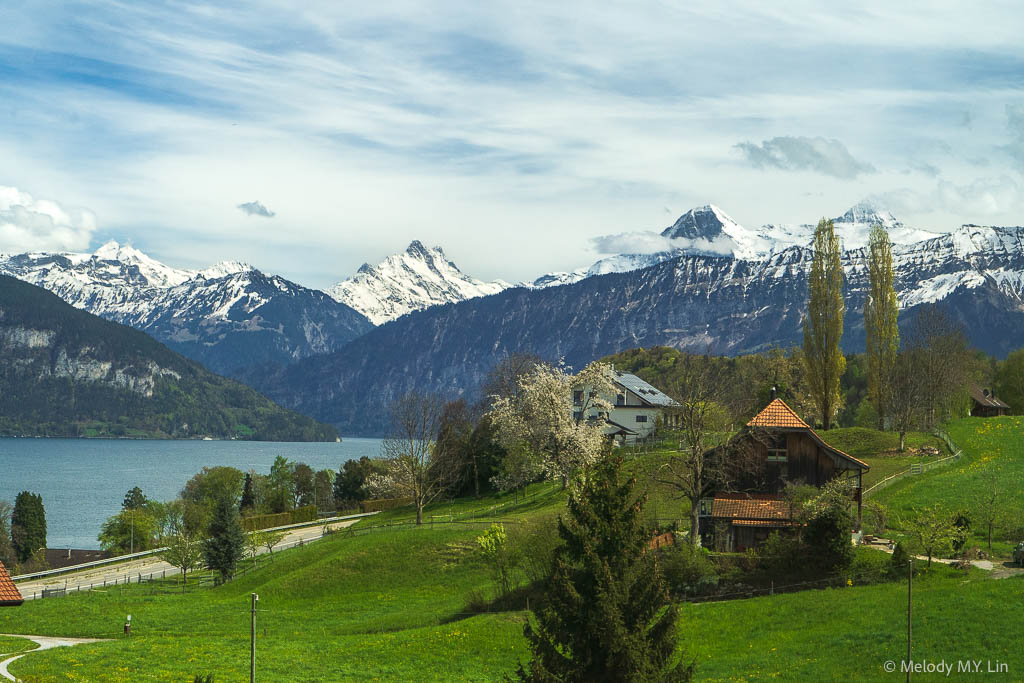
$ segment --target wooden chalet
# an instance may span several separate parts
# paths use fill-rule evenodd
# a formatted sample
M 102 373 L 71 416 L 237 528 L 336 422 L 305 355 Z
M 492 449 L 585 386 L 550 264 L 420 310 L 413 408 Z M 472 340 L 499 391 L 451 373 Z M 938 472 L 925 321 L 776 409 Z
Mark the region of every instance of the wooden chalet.
M 701 533 L 705 543 L 711 542 L 722 550 L 739 551 L 759 545 L 774 531 L 795 526 L 792 509 L 782 494 L 787 482 L 800 482 L 819 487 L 838 477 L 845 477 L 852 483 L 857 507 L 857 526 L 861 524 L 862 474 L 870 469 L 869 465 L 829 445 L 782 400 L 775 398 L 724 446 L 709 452 L 711 458 L 746 459 L 744 466 L 736 468 L 737 475 L 726 490 L 712 492 L 700 503 Z
M 1009 410 L 1009 405 L 997 398 L 990 389 L 981 387 L 977 385 L 971 385 L 969 391 L 972 402 L 971 415 L 978 417 L 994 417 L 1006 415 Z
M 0 562 L 0 607 L 7 606 L 17 606 L 22 604 L 23 598 L 4 565 Z

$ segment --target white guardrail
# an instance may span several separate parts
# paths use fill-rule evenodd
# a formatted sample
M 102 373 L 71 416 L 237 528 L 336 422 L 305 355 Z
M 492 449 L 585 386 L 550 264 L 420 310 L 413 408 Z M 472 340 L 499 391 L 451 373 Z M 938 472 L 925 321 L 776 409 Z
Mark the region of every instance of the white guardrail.
M 103 559 L 56 569 L 11 577 L 13 582 L 22 582 L 34 579 L 49 577 L 133 560 L 158 554 L 168 549 L 167 547 L 162 547 L 155 549 Z M 271 531 L 288 530 L 298 528 L 320 526 L 346 520 L 367 517 L 378 513 L 376 512 L 362 513 L 330 518 L 323 518 L 313 521 L 287 525 L 260 530 L 261 531 Z

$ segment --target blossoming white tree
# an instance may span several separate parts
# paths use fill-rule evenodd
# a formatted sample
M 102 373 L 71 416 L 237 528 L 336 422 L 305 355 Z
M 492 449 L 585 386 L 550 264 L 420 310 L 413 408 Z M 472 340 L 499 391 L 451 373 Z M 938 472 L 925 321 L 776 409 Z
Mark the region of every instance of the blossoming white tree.
M 539 364 L 519 378 L 519 390 L 512 396 L 495 398 L 489 414 L 495 426 L 499 441 L 510 450 L 525 448 L 538 458 L 541 470 L 548 478 L 561 478 L 564 487 L 574 473 L 598 459 L 606 442 L 602 434 L 606 417 L 611 405 L 605 397 L 615 393 L 610 366 L 593 362 L 577 375 L 572 375 L 566 368 Z M 579 392 L 574 412 L 574 391 Z

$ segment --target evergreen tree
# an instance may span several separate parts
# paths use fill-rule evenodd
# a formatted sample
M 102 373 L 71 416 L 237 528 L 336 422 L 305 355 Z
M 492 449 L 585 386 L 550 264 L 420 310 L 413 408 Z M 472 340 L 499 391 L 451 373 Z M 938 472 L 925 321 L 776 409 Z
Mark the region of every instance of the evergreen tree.
M 898 313 L 898 303 L 893 283 L 891 244 L 888 234 L 879 224 L 871 228 L 869 243 L 869 293 L 864 309 L 868 371 L 868 393 L 875 406 L 880 424 L 884 428 L 884 422 L 889 413 L 889 395 L 888 388 L 899 346 Z
M 208 537 L 203 544 L 203 556 L 206 567 L 220 573 L 222 580 L 227 580 L 232 577 L 237 563 L 244 556 L 246 539 L 233 498 L 223 497 L 217 500 L 208 531 Z
M 255 498 L 253 488 L 252 474 L 246 472 L 240 502 L 240 510 L 242 513 L 254 511 L 255 506 Z
M 612 455 L 599 462 L 582 488 L 570 495 L 568 519 L 559 519 L 559 534 L 563 543 L 556 552 L 553 574 L 547 584 L 545 598 L 535 613 L 536 621 L 523 628 L 534 656 L 526 667 L 520 665 L 517 676 L 524 681 L 630 681 L 689 680 L 693 669 L 673 661 L 676 644 L 677 609 L 670 604 L 654 552 L 648 552 L 650 533 L 641 520 L 646 497 L 634 495 L 635 480 L 620 481 L 621 456 Z
M 810 393 L 816 405 L 823 428 L 829 429 L 840 404 L 839 382 L 845 370 L 846 360 L 839 346 L 842 335 L 845 306 L 842 292 L 844 277 L 840 259 L 840 245 L 831 220 L 821 219 L 815 231 L 813 247 L 813 259 L 808 283 L 809 295 L 807 318 L 804 323 L 804 340 L 803 347 Z
M 10 529 L 10 523 L 12 511 L 12 507 L 8 501 L 4 500 L 0 500 L 0 562 L 6 566 L 12 568 L 16 560 L 15 550 L 11 542 Z
M 137 510 L 143 508 L 148 501 L 140 488 L 136 486 L 126 493 L 122 506 L 124 510 Z
M 41 548 L 46 548 L 46 527 L 45 512 L 41 496 L 27 491 L 22 491 L 17 495 L 13 512 L 11 516 L 11 532 L 12 542 L 18 562 L 25 563 Z

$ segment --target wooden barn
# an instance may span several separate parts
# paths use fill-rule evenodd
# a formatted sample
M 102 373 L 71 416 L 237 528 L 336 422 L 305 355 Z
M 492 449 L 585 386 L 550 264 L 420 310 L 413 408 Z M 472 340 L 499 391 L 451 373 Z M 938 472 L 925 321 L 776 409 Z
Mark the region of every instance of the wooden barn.
M 701 504 L 701 533 L 706 542 L 711 541 L 720 549 L 740 551 L 761 544 L 773 530 L 789 528 L 794 525 L 792 510 L 782 494 L 787 482 L 798 482 L 820 487 L 838 476 L 850 480 L 857 505 L 857 524 L 859 529 L 861 515 L 862 477 L 869 465 L 829 445 L 782 400 L 776 398 L 750 421 L 728 444 L 709 453 L 710 458 L 744 460 L 743 466 L 731 468 L 735 474 L 728 483 L 728 488 L 711 493 Z M 728 462 L 717 462 L 716 467 L 720 472 Z
M 1006 415 L 1009 410 L 1009 406 L 999 398 L 995 397 L 991 389 L 981 387 L 977 385 L 971 385 L 969 391 L 972 401 L 971 415 L 977 417 L 994 417 Z

